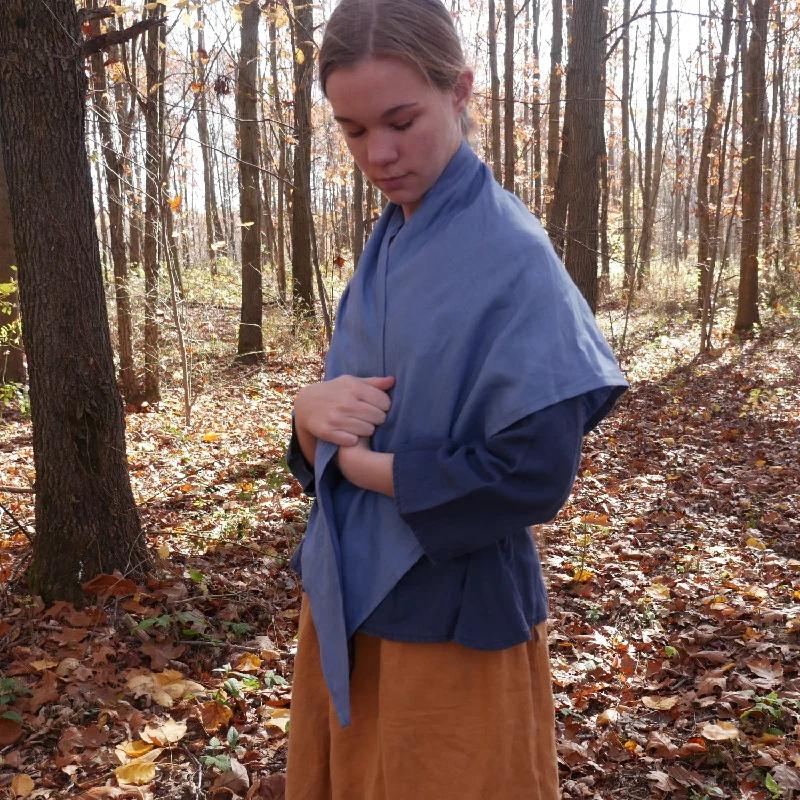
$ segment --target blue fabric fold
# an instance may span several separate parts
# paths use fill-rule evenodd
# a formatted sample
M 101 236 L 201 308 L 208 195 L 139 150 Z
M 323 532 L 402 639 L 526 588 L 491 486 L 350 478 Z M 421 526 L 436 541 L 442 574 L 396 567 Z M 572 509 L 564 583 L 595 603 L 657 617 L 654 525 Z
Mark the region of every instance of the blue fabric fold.
M 458 442 L 484 441 L 526 416 L 566 399 L 584 394 L 586 433 L 606 414 L 615 388 L 627 385 L 588 307 L 561 264 L 539 222 L 516 197 L 503 190 L 465 141 L 407 222 L 401 208 L 390 202 L 383 211 L 339 304 L 336 328 L 325 362 L 325 381 L 347 374 L 363 377 L 392 375 L 396 380 L 387 421 L 374 432 L 372 448 L 382 452 L 399 452 L 448 440 Z M 348 640 L 398 582 L 424 554 L 418 539 L 401 517 L 392 498 L 360 489 L 343 479 L 335 465 L 336 446 L 320 440 L 315 459 L 316 498 L 298 563 L 320 643 L 322 668 L 341 726 L 350 724 Z

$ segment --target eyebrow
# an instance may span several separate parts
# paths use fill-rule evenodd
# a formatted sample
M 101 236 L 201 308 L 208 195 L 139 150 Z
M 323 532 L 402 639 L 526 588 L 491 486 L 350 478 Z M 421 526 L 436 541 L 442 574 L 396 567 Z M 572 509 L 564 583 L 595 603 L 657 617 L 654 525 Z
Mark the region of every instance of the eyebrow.
M 409 103 L 401 104 L 391 108 L 381 114 L 381 119 L 386 119 L 401 111 L 412 108 L 418 105 L 417 101 Z M 344 123 L 355 124 L 354 121 L 348 118 L 339 116 L 335 116 L 334 118 L 337 122 Z

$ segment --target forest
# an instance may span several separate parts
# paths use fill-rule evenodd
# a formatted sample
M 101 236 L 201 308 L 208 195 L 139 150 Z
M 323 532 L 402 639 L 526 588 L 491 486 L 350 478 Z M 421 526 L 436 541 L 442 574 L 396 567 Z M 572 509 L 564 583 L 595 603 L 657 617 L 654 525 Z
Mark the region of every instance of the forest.
M 318 84 L 316 55 L 335 0 L 121 0 L 0 0 L 0 795 L 11 798 L 282 798 L 302 585 L 288 563 L 305 530 L 312 504 L 286 466 L 293 400 L 300 387 L 320 380 L 339 302 L 387 199 L 356 167 Z M 497 179 L 536 215 L 607 338 L 631 387 L 608 419 L 586 438 L 575 488 L 556 520 L 534 530 L 550 597 L 549 638 L 562 795 L 566 799 L 800 798 L 800 82 L 800 3 L 792 0 L 446 0 L 475 74 L 469 142 Z

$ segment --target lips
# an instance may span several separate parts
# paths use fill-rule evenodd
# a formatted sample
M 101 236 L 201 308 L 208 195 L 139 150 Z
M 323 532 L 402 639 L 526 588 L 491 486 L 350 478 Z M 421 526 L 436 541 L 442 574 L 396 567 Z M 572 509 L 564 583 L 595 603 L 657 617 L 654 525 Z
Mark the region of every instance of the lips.
M 407 174 L 386 178 L 380 179 L 376 182 L 381 186 L 387 189 L 395 188 L 401 184 L 408 176 L 408 172 Z

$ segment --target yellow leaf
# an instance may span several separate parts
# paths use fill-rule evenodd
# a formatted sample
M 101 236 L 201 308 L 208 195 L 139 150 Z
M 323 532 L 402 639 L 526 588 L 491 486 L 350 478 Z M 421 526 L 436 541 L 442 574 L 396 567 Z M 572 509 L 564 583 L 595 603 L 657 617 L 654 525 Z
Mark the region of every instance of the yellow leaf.
M 624 749 L 631 753 L 635 753 L 642 750 L 641 746 L 636 743 L 636 742 L 632 740 L 628 740 L 623 745 Z
M 670 588 L 660 583 L 655 583 L 645 588 L 645 593 L 652 598 L 660 600 L 666 600 L 670 599 Z
M 170 207 L 173 212 L 178 212 L 181 206 L 182 202 L 182 195 L 177 195 L 168 199 L 168 203 Z
M 194 22 L 192 15 L 188 12 L 184 12 L 181 16 L 181 21 L 187 26 L 192 26 Z
M 211 443 L 219 441 L 222 436 L 218 433 L 206 433 L 201 437 L 201 441 L 207 443 Z
M 242 21 L 242 13 L 241 8 L 237 5 L 232 6 L 232 15 L 234 22 L 241 23 Z
M 748 547 L 760 550 L 765 550 L 766 546 L 763 541 L 759 539 L 754 537 L 747 538 L 746 544 Z
M 262 663 L 261 659 L 253 653 L 243 653 L 237 662 L 235 669 L 244 672 L 255 672 L 261 667 Z
M 27 798 L 34 791 L 34 782 L 28 775 L 20 773 L 15 776 L 11 782 L 11 788 L 14 797 Z
M 120 786 L 127 785 L 145 785 L 153 781 L 155 777 L 155 764 L 152 762 L 134 762 L 129 764 L 121 766 L 115 769 L 114 773 Z
M 149 752 L 154 748 L 154 744 L 140 740 L 130 741 L 132 740 L 126 740 L 116 746 L 117 755 L 124 764 L 130 759 L 137 759 Z
M 701 724 L 699 732 L 701 736 L 709 740 L 716 741 L 722 741 L 738 739 L 740 735 L 739 729 L 733 723 L 725 721 L 720 721 L 715 724 L 707 722 Z
M 157 553 L 159 557 L 163 559 L 167 559 L 171 553 L 170 549 L 168 545 L 163 542 L 157 549 Z
M 202 704 L 199 708 L 200 716 L 203 726 L 208 733 L 214 733 L 229 722 L 232 716 L 232 710 L 228 707 L 216 701 L 210 701 Z
M 642 704 L 651 709 L 658 710 L 671 710 L 679 701 L 679 696 L 645 696 L 642 699 Z
M 271 710 L 271 714 L 269 719 L 265 721 L 265 725 L 269 727 L 276 727 L 285 733 L 290 721 L 290 710 L 283 708 L 280 708 Z
M 303 64 L 305 61 L 305 55 L 301 49 L 297 48 L 295 56 L 296 62 L 299 64 Z
M 578 582 L 586 582 L 590 581 L 593 577 L 594 573 L 592 571 L 585 568 L 579 568 L 575 570 L 573 575 L 572 580 Z
M 169 717 L 161 726 L 152 726 L 148 725 L 141 733 L 141 737 L 145 742 L 149 742 L 157 746 L 166 747 L 179 741 L 184 737 L 187 731 L 187 722 L 178 722 Z

